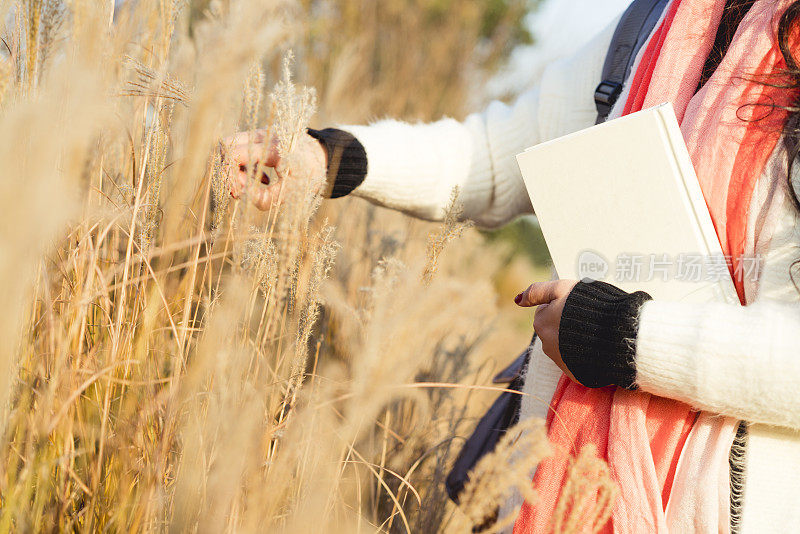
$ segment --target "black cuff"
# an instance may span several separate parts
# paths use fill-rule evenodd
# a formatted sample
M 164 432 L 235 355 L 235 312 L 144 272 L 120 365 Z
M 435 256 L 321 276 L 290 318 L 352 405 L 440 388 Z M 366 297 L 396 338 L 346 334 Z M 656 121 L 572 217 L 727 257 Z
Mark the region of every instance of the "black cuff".
M 308 128 L 308 134 L 318 140 L 325 148 L 328 156 L 327 177 L 333 182 L 330 198 L 338 198 L 349 194 L 363 182 L 367 173 L 367 159 L 366 152 L 362 144 L 351 134 L 345 131 L 332 128 L 321 130 L 315 130 Z
M 559 326 L 559 349 L 563 362 L 581 384 L 593 388 L 615 385 L 629 389 L 636 389 L 635 345 L 640 307 L 653 297 L 642 291 L 631 294 L 605 282 L 578 282 L 567 298 Z

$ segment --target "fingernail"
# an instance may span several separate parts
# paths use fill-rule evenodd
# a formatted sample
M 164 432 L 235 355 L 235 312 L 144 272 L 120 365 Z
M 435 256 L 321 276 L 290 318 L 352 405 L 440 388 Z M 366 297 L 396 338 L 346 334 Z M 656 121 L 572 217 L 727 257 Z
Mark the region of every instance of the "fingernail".
M 522 292 L 515 297 L 514 302 L 519 305 L 521 303 L 523 295 Z

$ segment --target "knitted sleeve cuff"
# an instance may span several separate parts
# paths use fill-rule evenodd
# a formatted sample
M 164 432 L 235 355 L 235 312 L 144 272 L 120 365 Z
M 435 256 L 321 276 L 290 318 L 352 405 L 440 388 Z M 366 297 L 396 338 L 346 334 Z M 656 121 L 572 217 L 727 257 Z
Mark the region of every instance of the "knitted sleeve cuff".
M 641 306 L 652 297 L 644 292 L 628 293 L 608 283 L 592 281 L 578 283 L 567 298 L 559 326 L 559 349 L 564 363 L 580 383 L 591 388 L 596 388 L 615 385 L 629 389 L 636 389 L 635 341 L 637 336 L 638 318 Z
M 308 129 L 308 134 L 318 140 L 325 147 L 328 157 L 327 176 L 332 185 L 330 197 L 335 199 L 349 194 L 363 182 L 367 174 L 367 156 L 363 145 L 351 134 L 345 131 L 333 128 L 321 130 Z

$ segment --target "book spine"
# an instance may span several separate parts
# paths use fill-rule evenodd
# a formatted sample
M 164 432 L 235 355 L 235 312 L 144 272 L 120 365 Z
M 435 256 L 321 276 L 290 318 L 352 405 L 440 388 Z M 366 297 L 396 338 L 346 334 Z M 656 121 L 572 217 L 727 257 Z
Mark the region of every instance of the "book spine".
M 684 139 L 671 103 L 667 103 L 658 107 L 658 115 L 666 137 L 669 142 L 685 193 L 686 197 L 696 221 L 696 227 L 700 233 L 707 250 L 698 252 L 711 256 L 722 256 L 723 252 L 708 206 L 698 180 L 695 169 L 687 150 L 677 148 L 676 143 L 683 143 Z M 725 277 L 716 284 L 720 299 L 729 303 L 738 303 L 739 301 L 732 278 Z

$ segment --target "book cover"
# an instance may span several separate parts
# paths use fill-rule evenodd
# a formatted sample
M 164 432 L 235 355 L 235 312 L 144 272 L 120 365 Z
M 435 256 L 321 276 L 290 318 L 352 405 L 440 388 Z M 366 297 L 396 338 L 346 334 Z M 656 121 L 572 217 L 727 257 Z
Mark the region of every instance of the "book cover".
M 558 275 L 562 278 L 603 280 L 629 291 L 644 290 L 657 299 L 701 302 L 715 300 L 739 303 L 728 267 L 730 260 L 723 255 L 715 230 L 671 104 L 658 106 L 589 128 L 530 148 L 516 157 Z

